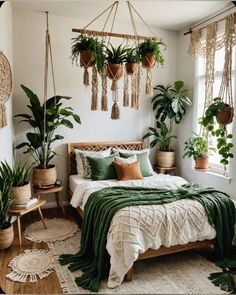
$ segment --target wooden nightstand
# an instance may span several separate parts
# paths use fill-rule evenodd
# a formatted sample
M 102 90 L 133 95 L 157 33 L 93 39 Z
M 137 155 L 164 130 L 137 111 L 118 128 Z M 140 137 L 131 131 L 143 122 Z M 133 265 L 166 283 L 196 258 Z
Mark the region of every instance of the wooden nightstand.
M 33 186 L 33 190 L 39 200 L 41 195 L 56 193 L 55 194 L 56 200 L 58 208 L 61 208 L 64 216 L 65 216 L 65 212 L 63 204 L 60 198 L 60 196 L 59 191 L 60 193 L 63 189 L 63 186 L 57 185 L 56 185 L 52 187 L 47 189 L 42 189 L 34 187 Z
M 157 165 L 154 165 L 154 171 L 161 174 L 169 174 L 178 175 L 178 167 L 175 167 L 177 166 L 167 168 L 165 167 L 161 167 Z
M 44 200 L 37 200 L 39 201 L 28 208 L 21 209 L 17 208 L 10 207 L 8 211 L 9 221 L 10 223 L 12 215 L 13 216 L 16 216 L 17 220 L 18 233 L 19 237 L 19 243 L 21 247 L 22 245 L 21 228 L 21 224 L 20 220 L 21 216 L 22 216 L 36 209 L 38 210 L 40 217 L 45 228 L 46 228 L 46 224 L 45 224 L 43 216 L 40 207 L 44 205 L 47 202 Z

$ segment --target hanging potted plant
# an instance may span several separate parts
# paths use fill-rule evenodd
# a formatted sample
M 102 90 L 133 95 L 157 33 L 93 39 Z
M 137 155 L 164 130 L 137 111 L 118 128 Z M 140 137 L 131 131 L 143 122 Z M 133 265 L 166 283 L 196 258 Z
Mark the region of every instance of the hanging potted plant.
M 13 225 L 9 222 L 7 220 L 7 214 L 13 200 L 13 199 L 10 192 L 11 190 L 11 183 L 6 180 L 2 182 L 0 182 L 0 250 L 2 250 L 6 249 L 10 247 L 13 241 L 14 236 Z
M 132 75 L 136 72 L 137 68 L 137 66 L 140 60 L 139 57 L 138 53 L 136 52 L 136 48 L 129 48 L 127 49 L 126 60 L 125 58 L 126 64 L 125 62 L 126 71 L 127 75 Z
M 138 49 L 143 68 L 153 68 L 155 64 L 155 63 L 163 65 L 164 63 L 164 59 L 160 49 L 160 46 L 163 46 L 165 50 L 166 48 L 166 47 L 165 43 L 161 41 L 157 41 L 157 40 L 152 38 L 148 38 L 143 42 L 139 44 Z
M 21 86 L 30 101 L 28 107 L 32 114 L 19 114 L 15 116 L 23 119 L 19 122 L 25 122 L 34 128 L 34 132 L 28 132 L 26 135 L 28 142 L 24 142 L 15 147 L 18 149 L 25 147 L 27 148 L 24 153 L 27 153 L 31 155 L 37 164 L 37 165 L 33 170 L 33 184 L 38 187 L 49 187 L 54 185 L 57 179 L 57 174 L 55 166 L 50 163 L 56 154 L 52 149 L 51 146 L 55 141 L 63 139 L 63 135 L 55 134 L 56 129 L 60 126 L 64 126 L 68 128 L 73 128 L 73 125 L 68 118 L 73 118 L 76 122 L 80 124 L 80 117 L 73 113 L 73 109 L 69 107 L 62 107 L 62 99 L 68 100 L 72 98 L 64 96 L 56 96 L 49 99 L 41 105 L 38 97 L 28 88 L 22 85 Z
M 208 170 L 208 160 L 209 150 L 213 151 L 216 150 L 212 147 L 209 147 L 207 141 L 204 137 L 200 136 L 193 132 L 193 136 L 186 141 L 184 150 L 185 152 L 183 156 L 184 157 L 191 157 L 194 159 L 195 163 L 195 169 L 198 169 L 204 171 Z
M 13 204 L 17 205 L 26 203 L 31 197 L 31 187 L 30 183 L 28 179 L 30 171 L 32 166 L 31 165 L 27 166 L 26 164 L 22 165 L 18 164 L 12 167 L 5 161 L 6 162 L 0 162 L 0 182 L 3 182 L 7 180 L 7 181 L 11 183 L 11 194 L 14 200 L 13 199 Z

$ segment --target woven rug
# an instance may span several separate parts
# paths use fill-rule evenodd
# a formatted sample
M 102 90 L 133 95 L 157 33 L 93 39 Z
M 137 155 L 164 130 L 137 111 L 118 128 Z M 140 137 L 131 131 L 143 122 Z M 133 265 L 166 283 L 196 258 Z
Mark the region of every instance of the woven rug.
M 211 272 L 219 271 L 220 269 L 211 262 L 202 257 L 193 251 L 191 251 L 159 257 L 154 259 L 143 261 L 139 261 L 135 263 L 133 281 L 129 282 L 124 282 L 118 287 L 114 289 L 107 288 L 107 281 L 102 282 L 101 288 L 99 293 L 106 294 L 180 294 L 225 294 L 225 292 L 214 286 L 208 278 Z M 79 287 L 75 283 L 75 277 L 80 276 L 82 272 L 78 271 L 71 273 L 66 266 L 60 266 L 57 260 L 56 263 L 56 271 L 63 293 L 89 294 L 90 292 Z M 72 254 L 78 252 L 80 241 L 80 231 L 76 235 L 66 240 L 48 244 L 51 252 L 58 257 L 61 254 L 70 253 Z
M 73 221 L 65 219 L 59 219 L 55 218 L 53 219 L 44 219 L 47 228 L 45 229 L 42 223 L 42 221 L 38 221 L 29 225 L 26 229 L 24 233 L 25 238 L 34 242 L 49 242 L 61 241 L 66 239 L 74 235 L 78 230 L 78 225 Z
M 35 282 L 39 279 L 43 279 L 52 273 L 55 267 L 54 260 L 54 255 L 46 250 L 40 250 L 37 249 L 33 250 L 26 250 L 22 253 L 11 260 L 8 266 L 12 268 L 12 272 L 6 275 L 7 278 L 13 281 L 24 283 L 29 277 L 29 282 Z

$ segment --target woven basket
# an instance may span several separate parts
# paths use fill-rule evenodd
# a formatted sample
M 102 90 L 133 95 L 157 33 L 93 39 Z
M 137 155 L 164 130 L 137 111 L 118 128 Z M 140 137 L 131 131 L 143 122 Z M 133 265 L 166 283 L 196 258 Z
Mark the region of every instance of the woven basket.
M 56 184 L 57 176 L 57 172 L 55 166 L 51 165 L 46 169 L 43 169 L 38 167 L 34 167 L 33 172 L 33 185 L 40 188 L 48 188 L 54 186 L 55 182 Z
M 175 155 L 174 151 L 163 151 L 157 150 L 156 156 L 157 164 L 159 167 L 168 168 L 173 167 L 175 163 Z
M 10 247 L 13 241 L 14 237 L 13 225 L 11 223 L 10 227 L 7 228 L 2 230 L 1 228 L 0 231 L 0 250 L 2 250 L 6 249 Z
M 31 186 L 29 181 L 28 183 L 23 186 L 17 187 L 12 187 L 11 192 L 11 194 L 14 198 L 13 204 L 15 205 L 19 205 L 27 202 L 31 197 Z
M 155 55 L 152 53 L 147 53 L 145 57 L 142 60 L 142 66 L 145 68 L 153 68 L 155 64 Z

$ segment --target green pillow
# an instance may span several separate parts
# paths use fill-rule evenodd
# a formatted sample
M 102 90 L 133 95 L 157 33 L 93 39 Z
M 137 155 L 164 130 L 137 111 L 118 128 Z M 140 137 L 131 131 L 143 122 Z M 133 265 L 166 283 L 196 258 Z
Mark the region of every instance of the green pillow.
M 107 157 L 101 158 L 90 157 L 88 156 L 87 158 L 91 168 L 91 179 L 94 180 L 99 180 L 114 179 L 116 178 L 116 174 L 115 169 L 112 164 L 112 163 L 115 159 L 115 155 L 112 155 Z
M 119 152 L 120 156 L 124 158 L 128 158 L 134 155 L 135 154 L 137 157 L 138 162 L 139 160 L 141 172 L 143 177 L 153 176 L 153 171 L 152 166 L 149 159 L 147 152 L 142 153 L 125 153 Z

